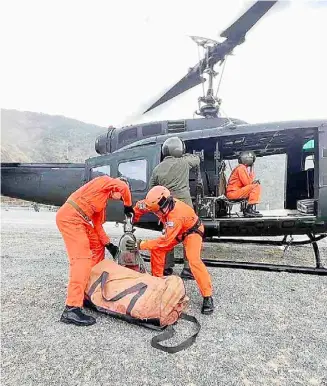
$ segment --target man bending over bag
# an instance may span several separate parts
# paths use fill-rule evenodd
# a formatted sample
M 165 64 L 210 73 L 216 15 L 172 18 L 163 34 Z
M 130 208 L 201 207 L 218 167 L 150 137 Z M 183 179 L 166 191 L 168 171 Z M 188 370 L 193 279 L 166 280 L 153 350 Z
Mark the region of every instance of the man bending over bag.
M 108 199 L 119 200 L 123 200 L 124 204 L 124 212 L 126 216 L 132 216 L 133 212 L 131 194 L 127 183 L 122 180 L 112 178 L 108 176 L 102 176 L 94 179 L 81 187 L 70 196 L 65 203 L 58 211 L 56 217 L 56 222 L 64 240 L 68 256 L 70 268 L 66 305 L 60 320 L 65 323 L 72 323 L 78 325 L 93 325 L 96 321 L 93 317 L 83 314 L 82 309 L 85 289 L 87 285 L 92 267 L 105 258 L 105 246 L 113 256 L 117 253 L 118 247 L 110 243 L 110 239 L 104 230 L 102 225 L 105 221 L 105 210 Z
M 126 246 L 130 251 L 141 250 L 151 250 L 151 262 L 152 276 L 163 277 L 166 253 L 179 243 L 183 242 L 191 271 L 197 283 L 203 298 L 202 314 L 211 314 L 214 310 L 211 279 L 206 267 L 200 258 L 204 228 L 194 210 L 188 205 L 172 197 L 169 190 L 162 186 L 154 186 L 148 193 L 145 200 L 138 202 L 134 208 L 135 216 L 133 221 L 138 222 L 140 217 L 147 212 L 152 212 L 159 217 L 165 228 L 165 234 L 154 240 L 137 240 L 136 245 L 133 240 L 127 241 Z

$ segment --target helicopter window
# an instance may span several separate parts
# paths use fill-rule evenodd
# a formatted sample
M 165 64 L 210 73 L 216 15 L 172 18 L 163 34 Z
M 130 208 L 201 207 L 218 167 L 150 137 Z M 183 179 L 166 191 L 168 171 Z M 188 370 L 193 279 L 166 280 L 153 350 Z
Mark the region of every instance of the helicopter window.
M 118 177 L 123 177 L 127 178 L 131 186 L 131 190 L 134 191 L 142 190 L 146 189 L 147 183 L 147 163 L 146 159 L 138 159 L 140 160 L 128 161 L 119 163 L 118 168 Z
M 118 138 L 118 142 L 120 143 L 132 141 L 136 139 L 137 139 L 137 127 L 131 127 L 119 133 Z
M 305 151 L 309 151 L 314 149 L 314 140 L 312 139 L 308 141 L 303 145 L 303 150 Z
M 305 171 L 309 169 L 313 169 L 314 167 L 314 155 L 312 154 L 307 156 L 306 156 L 304 164 L 304 169 Z
M 106 175 L 110 176 L 110 165 L 102 165 L 104 166 L 95 167 L 91 169 L 91 179 L 104 175 Z
M 162 130 L 162 126 L 161 123 L 159 124 L 149 124 L 143 127 L 142 128 L 142 134 L 145 138 L 146 137 L 152 136 L 157 134 L 161 134 Z

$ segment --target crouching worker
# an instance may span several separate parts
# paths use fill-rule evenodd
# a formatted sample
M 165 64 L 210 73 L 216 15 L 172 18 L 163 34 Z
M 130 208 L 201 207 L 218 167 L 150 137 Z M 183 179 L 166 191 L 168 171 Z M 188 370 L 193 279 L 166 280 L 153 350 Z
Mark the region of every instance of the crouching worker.
M 56 222 L 64 240 L 69 260 L 69 279 L 66 302 L 66 306 L 60 320 L 65 323 L 71 323 L 84 326 L 91 325 L 97 321 L 94 318 L 83 313 L 82 310 L 84 299 L 84 294 L 89 278 L 92 267 L 104 259 L 106 247 L 113 256 L 117 253 L 118 248 L 110 242 L 110 238 L 105 232 L 102 225 L 105 221 L 105 210 L 108 199 L 117 200 L 123 200 L 125 216 L 133 216 L 133 211 L 131 194 L 127 183 L 120 179 L 115 179 L 108 176 L 102 176 L 94 179 L 89 182 L 70 195 L 66 202 L 58 211 L 56 217 Z
M 212 294 L 212 287 L 210 275 L 200 257 L 201 251 L 204 228 L 194 210 L 188 205 L 172 197 L 169 190 L 162 186 L 154 186 L 148 193 L 145 200 L 138 202 L 134 208 L 135 215 L 134 220 L 137 222 L 142 215 L 148 212 L 153 212 L 161 221 L 165 228 L 165 234 L 154 240 L 137 240 L 137 242 L 130 240 L 126 246 L 130 251 L 141 250 L 151 250 L 151 268 L 153 276 L 161 277 L 164 273 L 165 261 L 166 253 L 168 252 L 179 243 L 183 242 L 184 247 L 191 271 L 197 283 L 203 298 L 202 314 L 211 314 L 214 309 Z
M 259 180 L 255 180 L 255 176 L 253 170 L 253 165 L 255 161 L 256 157 L 254 151 L 245 151 L 240 154 L 238 161 L 239 165 L 235 168 L 234 168 L 229 178 L 226 190 L 226 195 L 228 199 L 233 200 L 243 199 L 248 199 L 248 204 L 244 211 L 244 217 L 263 217 L 255 208 L 260 201 L 261 193 L 261 186 Z

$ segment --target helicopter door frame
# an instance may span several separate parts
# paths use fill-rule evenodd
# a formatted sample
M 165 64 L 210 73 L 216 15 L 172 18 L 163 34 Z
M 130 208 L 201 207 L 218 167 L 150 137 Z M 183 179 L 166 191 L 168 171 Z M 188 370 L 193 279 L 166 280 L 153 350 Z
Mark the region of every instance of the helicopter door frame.
M 321 125 L 318 129 L 318 152 L 319 150 L 318 160 L 317 164 L 318 164 L 319 181 L 318 190 L 319 188 L 318 199 L 318 214 L 317 219 L 320 220 L 327 221 L 327 123 Z
M 137 166 L 134 170 L 143 173 L 141 177 L 146 179 L 144 186 L 137 187 L 135 183 L 136 180 L 131 180 L 128 175 L 122 175 L 130 181 L 133 205 L 138 201 L 145 198 L 149 188 L 149 183 L 152 172 L 155 166 L 160 163 L 161 144 L 155 144 L 153 145 L 148 145 L 121 150 L 110 154 L 92 158 L 86 161 L 86 174 L 87 182 L 99 175 L 94 175 L 92 178 L 92 169 L 99 168 L 102 173 L 100 167 L 110 166 L 110 177 L 116 178 L 123 174 L 119 170 L 120 165 L 128 162 L 132 163 L 145 160 L 145 172 L 141 172 L 143 165 Z M 106 215 L 106 221 L 112 221 L 121 222 L 124 220 L 123 207 L 123 203 L 120 201 L 109 200 L 107 206 Z M 124 172 L 131 171 L 130 177 L 133 173 L 133 167 L 129 168 L 125 168 Z

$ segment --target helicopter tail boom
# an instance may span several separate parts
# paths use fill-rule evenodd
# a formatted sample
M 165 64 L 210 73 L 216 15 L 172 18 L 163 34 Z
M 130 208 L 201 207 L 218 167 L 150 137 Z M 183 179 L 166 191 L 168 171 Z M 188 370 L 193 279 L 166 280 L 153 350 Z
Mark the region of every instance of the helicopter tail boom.
M 51 205 L 55 205 L 59 206 L 63 204 L 69 195 L 84 183 L 84 176 L 85 164 L 64 164 L 60 163 L 56 164 L 41 164 L 5 163 L 1 163 L 1 194 L 5 196 Z

